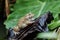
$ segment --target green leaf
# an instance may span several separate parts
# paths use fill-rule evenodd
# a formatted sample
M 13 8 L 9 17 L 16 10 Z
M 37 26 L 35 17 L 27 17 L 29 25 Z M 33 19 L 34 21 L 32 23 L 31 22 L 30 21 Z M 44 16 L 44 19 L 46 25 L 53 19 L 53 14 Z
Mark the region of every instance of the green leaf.
M 52 0 L 54 1 L 50 0 L 52 1 L 46 0 L 47 1 L 34 0 L 17 0 L 15 5 L 14 6 L 14 12 L 8 16 L 8 17 L 4 24 L 5 24 L 7 29 L 11 27 L 12 28 L 17 25 L 18 21 L 18 19 L 19 19 L 28 13 L 31 12 L 35 14 L 35 18 L 39 17 L 41 15 L 45 14 L 45 12 L 50 11 L 53 13 L 54 19 L 56 22 L 58 19 L 57 20 L 58 16 L 59 12 L 60 14 L 60 0 L 57 1 L 55 0 L 56 1 Z
M 56 28 L 60 26 L 60 20 L 53 22 L 52 23 L 48 25 L 49 29 L 51 29 L 51 30 Z
M 42 2 L 41 2 L 38 0 L 34 1 L 36 0 L 25 0 L 27 1 L 21 0 L 17 0 L 16 4 L 14 6 L 14 12 L 8 16 L 8 17 L 4 24 L 5 24 L 7 29 L 12 28 L 17 25 L 18 21 L 18 19 L 19 19 L 28 13 L 31 12 L 35 14 L 35 18 L 36 17 L 38 12 L 39 12 L 40 8 L 41 8 Z
M 37 38 L 41 39 L 39 38 L 50 39 L 56 39 L 57 37 L 57 33 L 53 32 L 42 32 L 44 33 L 39 33 L 37 36 Z
M 57 40 L 60 40 L 60 26 L 57 31 L 58 37 L 57 35 Z

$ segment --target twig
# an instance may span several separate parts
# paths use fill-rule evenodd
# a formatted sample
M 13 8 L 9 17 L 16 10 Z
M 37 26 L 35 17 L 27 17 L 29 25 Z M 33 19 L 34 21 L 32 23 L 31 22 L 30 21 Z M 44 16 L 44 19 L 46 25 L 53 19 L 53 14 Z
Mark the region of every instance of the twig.
M 5 4 L 6 16 L 8 16 L 10 12 L 9 9 L 9 1 L 7 0 L 5 0 Z

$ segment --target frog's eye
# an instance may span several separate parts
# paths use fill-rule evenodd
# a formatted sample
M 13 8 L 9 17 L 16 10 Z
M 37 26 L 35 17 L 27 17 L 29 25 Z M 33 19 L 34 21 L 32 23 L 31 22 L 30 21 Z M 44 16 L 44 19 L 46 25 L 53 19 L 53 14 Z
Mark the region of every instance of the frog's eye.
M 12 29 L 16 32 L 20 31 L 19 30 L 19 27 L 17 26 Z

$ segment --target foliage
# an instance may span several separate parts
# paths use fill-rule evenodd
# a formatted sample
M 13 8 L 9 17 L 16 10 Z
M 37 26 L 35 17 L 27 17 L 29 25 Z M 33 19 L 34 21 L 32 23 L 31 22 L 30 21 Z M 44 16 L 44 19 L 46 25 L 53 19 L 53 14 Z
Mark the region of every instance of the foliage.
M 11 13 L 8 17 L 5 23 L 6 27 L 6 28 L 10 28 L 11 27 L 12 28 L 17 25 L 18 19 L 19 19 L 26 14 L 30 12 L 34 13 L 35 14 L 35 18 L 41 16 L 39 15 L 46 13 L 44 12 L 51 11 L 52 12 L 55 19 L 53 20 L 56 21 L 58 20 L 58 15 L 60 12 L 60 1 L 58 0 L 59 1 L 54 1 L 50 0 L 52 1 L 47 0 L 43 2 L 38 0 L 17 0 L 14 6 L 14 12 Z
M 53 32 L 43 32 L 45 33 L 41 33 L 37 34 L 40 36 L 37 36 L 37 38 L 41 38 L 48 39 L 46 38 L 51 39 L 56 39 L 57 37 L 57 33 Z
M 44 14 L 46 13 L 44 12 L 51 11 L 54 17 L 54 19 L 51 23 L 51 24 L 48 25 L 49 29 L 52 29 L 50 30 L 57 28 L 55 27 L 59 27 L 60 25 L 59 15 L 60 13 L 60 0 L 17 0 L 14 6 L 14 10 L 8 17 L 4 24 L 5 24 L 7 29 L 12 28 L 17 25 L 18 21 L 18 19 L 19 19 L 23 16 L 30 12 L 34 13 L 35 15 L 34 19 L 35 18 L 36 18 Z
M 30 12 L 37 14 L 36 15 L 36 17 L 38 12 L 39 12 L 41 5 L 40 7 L 40 3 L 42 6 L 42 3 L 40 1 L 36 0 L 37 1 L 33 0 L 26 1 L 22 0 L 17 1 L 19 0 L 17 0 L 16 4 L 14 6 L 14 12 L 8 16 L 6 23 L 5 21 L 6 27 L 6 28 L 15 27 L 13 26 L 17 25 L 18 19 L 19 19 L 26 14 Z

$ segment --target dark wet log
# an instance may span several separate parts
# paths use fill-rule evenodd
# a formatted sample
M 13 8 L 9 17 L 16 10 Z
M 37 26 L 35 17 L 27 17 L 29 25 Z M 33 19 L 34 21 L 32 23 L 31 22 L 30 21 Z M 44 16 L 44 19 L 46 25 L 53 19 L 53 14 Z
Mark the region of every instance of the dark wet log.
M 42 16 L 35 19 L 35 22 L 20 30 L 19 32 L 20 33 L 15 35 L 12 29 L 9 29 L 8 38 L 8 40 L 14 40 L 12 39 L 17 40 L 34 40 L 34 39 L 37 35 L 38 33 L 43 32 L 48 32 L 49 30 L 47 26 L 47 24 L 48 24 L 54 19 L 52 13 L 50 12 L 45 13 L 47 14 L 42 15 Z

